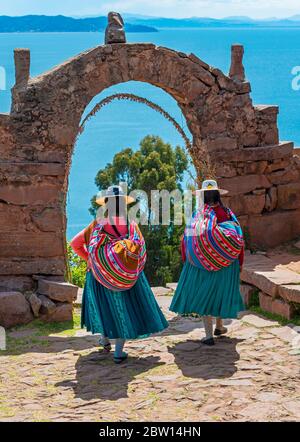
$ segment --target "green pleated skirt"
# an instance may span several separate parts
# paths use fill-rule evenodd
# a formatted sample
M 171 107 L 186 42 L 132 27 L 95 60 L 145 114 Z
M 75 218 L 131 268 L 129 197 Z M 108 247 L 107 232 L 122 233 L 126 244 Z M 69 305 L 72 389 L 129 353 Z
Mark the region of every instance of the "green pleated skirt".
M 240 278 L 239 263 L 236 259 L 230 266 L 215 272 L 200 269 L 186 262 L 182 271 L 179 282 L 170 307 L 171 311 L 181 314 L 191 314 L 195 313 L 204 316 L 211 316 L 225 318 L 236 318 L 239 312 L 245 310 L 244 304 L 240 292 Z
M 94 278 L 93 273 L 89 271 L 86 277 L 86 281 L 83 294 L 81 324 L 93 333 L 99 333 L 109 338 L 114 339 L 120 338 L 125 339 L 132 339 L 145 338 L 154 333 L 160 332 L 168 327 L 168 323 L 158 305 L 144 273 L 142 273 L 132 289 L 121 292 L 114 292 L 106 288 L 102 285 Z

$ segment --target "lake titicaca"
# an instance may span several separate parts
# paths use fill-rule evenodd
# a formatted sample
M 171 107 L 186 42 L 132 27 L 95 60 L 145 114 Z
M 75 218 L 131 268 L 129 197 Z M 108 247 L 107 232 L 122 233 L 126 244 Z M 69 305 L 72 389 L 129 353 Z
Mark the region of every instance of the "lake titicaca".
M 247 77 L 252 87 L 252 99 L 255 104 L 275 104 L 280 106 L 279 123 L 281 140 L 290 140 L 300 146 L 300 92 L 292 88 L 292 69 L 296 66 L 300 66 L 300 28 L 221 28 L 162 30 L 156 33 L 127 33 L 128 42 L 150 42 L 188 53 L 192 52 L 208 63 L 227 72 L 230 64 L 230 48 L 232 43 L 242 43 L 246 49 L 244 61 Z M 68 234 L 69 238 L 87 224 L 91 218 L 88 210 L 91 198 L 97 190 L 94 183 L 95 174 L 108 163 L 116 152 L 127 147 L 137 148 L 141 139 L 148 134 L 158 135 L 173 145 L 183 145 L 183 141 L 170 123 L 159 114 L 141 104 L 124 101 L 113 103 L 103 109 L 87 124 L 85 132 L 80 136 L 74 152 L 68 195 Z M 31 75 L 34 76 L 89 48 L 102 44 L 104 40 L 104 33 L 20 33 L 18 34 L 0 34 L 0 64 L 6 71 L 6 90 L 0 90 L 0 112 L 8 112 L 10 108 L 10 90 L 14 82 L 13 48 L 26 47 L 31 49 Z M 110 88 L 95 98 L 86 111 L 87 112 L 102 98 L 113 93 L 122 92 L 135 93 L 160 105 L 174 117 L 186 129 L 184 119 L 175 101 L 163 91 L 150 85 L 136 82 L 129 82 Z

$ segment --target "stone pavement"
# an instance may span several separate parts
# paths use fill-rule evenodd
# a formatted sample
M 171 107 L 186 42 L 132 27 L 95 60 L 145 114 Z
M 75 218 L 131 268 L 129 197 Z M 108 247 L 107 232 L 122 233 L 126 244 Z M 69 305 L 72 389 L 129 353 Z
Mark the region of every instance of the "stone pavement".
M 0 421 L 203 421 L 300 421 L 300 384 L 299 379 L 300 357 L 300 328 L 282 327 L 276 322 L 268 321 L 252 314 L 245 314 L 241 320 L 230 321 L 228 337 L 218 338 L 215 347 L 205 347 L 198 342 L 204 334 L 200 319 L 179 317 L 166 311 L 172 297 L 163 295 L 157 298 L 170 321 L 170 328 L 163 333 L 146 340 L 128 342 L 127 347 L 130 356 L 127 362 L 120 366 L 113 365 L 112 355 L 103 355 L 98 351 L 97 338 L 76 327 L 59 333 L 51 333 L 51 325 L 42 335 L 30 326 L 19 328 L 9 333 L 8 351 L 0 353 Z

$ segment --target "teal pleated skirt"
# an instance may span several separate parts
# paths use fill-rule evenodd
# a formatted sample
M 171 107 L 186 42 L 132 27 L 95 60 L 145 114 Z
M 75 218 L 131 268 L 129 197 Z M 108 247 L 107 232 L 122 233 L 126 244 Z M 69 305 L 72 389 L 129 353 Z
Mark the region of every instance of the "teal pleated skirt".
M 86 281 L 83 294 L 81 324 L 94 334 L 99 333 L 111 339 L 132 339 L 145 338 L 154 333 L 160 332 L 168 327 L 168 323 L 158 305 L 144 273 L 141 274 L 137 282 L 133 288 L 129 290 L 121 292 L 114 292 L 104 287 L 94 278 L 93 274 L 90 270 L 86 276 Z
M 239 312 L 245 310 L 244 304 L 240 292 L 240 278 L 239 263 L 236 259 L 230 266 L 215 272 L 203 270 L 192 265 L 188 262 L 186 262 L 182 271 L 179 282 L 170 307 L 171 311 L 181 314 L 191 314 L 195 313 L 201 316 L 209 316 L 220 317 L 224 319 L 236 318 Z

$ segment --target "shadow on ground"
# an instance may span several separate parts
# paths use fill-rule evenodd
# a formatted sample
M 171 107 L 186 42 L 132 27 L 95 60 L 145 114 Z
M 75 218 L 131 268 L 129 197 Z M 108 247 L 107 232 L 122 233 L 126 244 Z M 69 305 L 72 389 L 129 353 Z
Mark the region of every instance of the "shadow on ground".
M 168 347 L 168 351 L 174 355 L 175 363 L 182 372 L 185 377 L 197 378 L 205 380 L 231 377 L 237 370 L 236 363 L 240 358 L 236 348 L 239 343 L 244 341 L 239 339 L 231 339 L 226 337 L 222 337 L 216 340 L 216 345 L 209 347 L 202 344 L 195 340 L 188 340 L 185 342 L 181 342 L 171 347 Z
M 136 376 L 140 375 L 165 364 L 159 361 L 159 357 L 152 356 L 141 358 L 133 357 L 129 357 L 127 361 L 120 365 L 115 365 L 112 360 L 112 355 L 104 355 L 98 352 L 93 352 L 89 354 L 79 357 L 76 363 L 76 380 L 64 381 L 56 384 L 57 387 L 73 388 L 75 397 L 85 400 L 99 399 L 106 400 L 115 400 L 128 397 L 128 385 L 134 380 Z
M 165 366 L 159 357 L 150 356 L 141 358 L 129 356 L 129 360 L 121 365 L 114 365 L 112 358 L 112 354 L 106 355 L 94 351 L 86 355 L 80 355 L 75 365 L 76 373 L 76 379 L 65 381 L 56 384 L 56 387 L 73 388 L 75 397 L 85 400 L 99 399 L 113 401 L 128 397 L 128 387 L 130 383 L 143 373 L 147 373 L 154 369 Z M 185 341 L 168 348 L 168 352 L 174 355 L 174 362 L 181 371 L 183 376 L 190 378 L 196 378 L 205 380 L 230 378 L 237 370 L 236 363 L 239 359 L 239 355 L 236 349 L 237 344 L 243 340 L 224 338 L 218 339 L 215 347 L 207 347 L 195 340 L 189 340 Z M 160 376 L 159 370 L 156 370 L 156 375 Z

